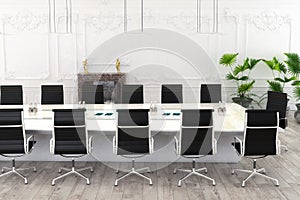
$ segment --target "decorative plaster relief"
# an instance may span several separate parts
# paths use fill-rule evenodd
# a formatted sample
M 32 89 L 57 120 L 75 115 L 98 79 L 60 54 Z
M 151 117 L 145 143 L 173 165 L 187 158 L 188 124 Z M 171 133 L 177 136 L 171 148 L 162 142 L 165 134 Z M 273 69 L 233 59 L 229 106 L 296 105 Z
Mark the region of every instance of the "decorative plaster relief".
M 32 31 L 38 29 L 41 25 L 45 25 L 47 22 L 47 16 L 46 14 L 34 15 L 32 12 L 28 11 L 19 12 L 19 13 L 15 15 L 5 15 L 3 19 L 3 21 L 4 25 L 8 25 L 12 27 L 17 31 L 19 32 L 28 31 Z
M 249 15 L 247 16 L 247 20 L 248 24 L 252 24 L 253 25 L 259 30 L 264 31 L 274 31 L 281 28 L 283 26 L 291 23 L 291 19 L 290 16 L 286 15 L 280 15 L 276 13 L 273 11 L 264 11 L 258 15 Z

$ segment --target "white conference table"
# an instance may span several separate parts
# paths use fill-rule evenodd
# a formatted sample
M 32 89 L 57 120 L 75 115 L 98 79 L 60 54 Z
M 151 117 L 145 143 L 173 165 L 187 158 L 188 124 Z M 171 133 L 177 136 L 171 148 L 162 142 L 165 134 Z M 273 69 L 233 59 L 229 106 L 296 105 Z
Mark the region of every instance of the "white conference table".
M 173 136 L 179 133 L 181 121 L 181 115 L 179 114 L 181 109 L 214 109 L 213 115 L 215 136 L 218 141 L 218 151 L 216 155 L 212 156 L 207 156 L 200 161 L 203 162 L 237 162 L 241 159 L 236 155 L 231 145 L 234 136 L 242 136 L 244 131 L 245 115 L 245 108 L 239 105 L 232 103 L 225 103 L 226 112 L 218 112 L 219 104 L 157 104 L 158 112 L 150 112 L 150 128 L 155 141 L 155 152 L 149 157 L 138 159 L 144 162 L 186 162 L 188 161 L 175 155 L 174 150 L 174 142 Z M 96 105 L 83 105 L 87 109 L 86 113 L 87 129 L 93 137 L 93 147 L 92 158 L 83 158 L 84 161 L 117 162 L 121 159 L 113 155 L 112 150 L 112 138 L 116 130 L 116 109 L 149 109 L 151 104 L 98 104 Z M 64 109 L 79 108 L 80 105 L 67 104 L 63 105 L 38 105 L 38 111 L 35 115 L 28 112 L 29 105 L 19 106 L 7 106 L 1 105 L 0 108 L 24 108 L 24 121 L 26 131 L 33 132 L 37 141 L 36 147 L 32 153 L 25 158 L 21 158 L 22 160 L 45 161 L 61 160 L 61 157 L 53 157 L 49 152 L 49 141 L 51 137 L 51 132 L 53 128 L 53 114 L 52 109 Z M 163 115 L 165 113 L 171 113 L 167 116 Z M 128 161 L 127 159 L 123 160 L 120 161 Z M 102 113 L 99 117 L 99 113 Z M 108 115 L 105 113 L 111 113 Z
M 157 132 L 175 132 L 180 130 L 181 116 L 179 114 L 181 109 L 214 109 L 213 117 L 214 119 L 214 130 L 218 132 L 242 132 L 244 129 L 245 108 L 239 105 L 232 103 L 228 103 L 224 106 L 226 107 L 226 112 L 218 112 L 219 104 L 157 104 L 158 110 L 157 112 L 150 112 L 150 126 L 152 131 Z M 83 106 L 87 109 L 86 115 L 87 127 L 88 131 L 101 131 L 112 132 L 116 131 L 116 109 L 150 109 L 150 104 L 99 104 L 97 105 L 87 105 Z M 38 110 L 37 114 L 32 114 L 28 113 L 28 106 L 23 106 L 24 113 L 25 130 L 49 131 L 52 130 L 53 123 L 52 119 L 53 115 L 52 109 L 58 109 L 79 108 L 79 105 L 65 104 L 67 105 L 48 105 L 38 106 Z M 13 106 L 0 106 L 0 108 L 16 108 Z M 164 113 L 169 113 L 169 115 L 164 115 Z M 102 114 L 99 116 L 96 114 Z

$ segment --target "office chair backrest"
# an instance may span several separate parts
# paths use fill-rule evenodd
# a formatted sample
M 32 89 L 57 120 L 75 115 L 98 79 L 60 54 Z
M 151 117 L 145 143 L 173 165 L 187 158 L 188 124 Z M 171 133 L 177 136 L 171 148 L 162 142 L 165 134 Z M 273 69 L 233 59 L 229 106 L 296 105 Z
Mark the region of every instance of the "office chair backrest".
M 42 105 L 49 104 L 47 105 L 56 104 L 64 104 L 64 90 L 63 85 L 42 85 L 41 88 L 41 103 Z
M 84 83 L 82 87 L 82 101 L 85 101 L 86 104 L 104 104 L 104 100 L 103 85 L 95 85 L 91 82 L 86 82 L 88 83 Z
M 150 145 L 149 116 L 149 109 L 121 109 L 117 110 L 118 116 L 118 126 L 116 135 L 117 147 L 117 155 L 144 154 L 150 153 Z
M 0 97 L 1 95 L 1 99 L 0 101 L 1 105 L 23 105 L 23 90 L 22 85 L 8 85 L 4 86 L 0 86 L 0 90 L 1 92 Z
M 85 109 L 53 109 L 54 117 L 54 122 L 53 137 L 55 141 L 55 145 L 54 152 L 56 154 L 87 154 L 87 137 L 88 137 L 86 128 L 85 115 Z
M 180 151 L 181 155 L 186 156 L 190 156 L 209 155 L 213 154 L 214 131 L 213 130 L 213 116 L 212 114 L 213 110 L 209 109 L 202 109 L 198 110 L 182 110 L 182 123 L 180 135 Z
M 23 123 L 23 109 L 0 109 L 0 154 L 21 154 L 25 153 L 25 133 Z
M 266 109 L 268 110 L 275 111 L 279 112 L 279 126 L 284 129 L 287 127 L 287 123 L 286 114 L 288 101 L 287 94 L 285 93 L 278 92 L 268 91 L 268 97 Z
M 182 86 L 183 85 L 179 84 L 177 85 L 162 85 L 161 96 L 161 103 L 183 103 Z
M 222 97 L 221 84 L 201 84 L 200 95 L 200 103 L 217 103 L 221 101 L 222 101 Z
M 247 122 L 244 135 L 244 156 L 255 156 L 276 155 L 277 153 L 277 147 L 278 121 L 278 112 L 274 111 L 262 110 L 247 110 L 246 113 L 247 118 Z
M 120 103 L 127 104 L 142 104 L 144 103 L 143 86 L 144 85 L 123 85 L 122 88 L 122 102 Z

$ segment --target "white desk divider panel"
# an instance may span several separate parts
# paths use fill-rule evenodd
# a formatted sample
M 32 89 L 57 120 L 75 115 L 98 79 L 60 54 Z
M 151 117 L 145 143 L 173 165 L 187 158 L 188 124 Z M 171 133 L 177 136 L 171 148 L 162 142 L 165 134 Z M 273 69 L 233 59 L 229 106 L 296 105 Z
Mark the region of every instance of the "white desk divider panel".
M 179 133 L 181 121 L 180 109 L 214 109 L 213 118 L 214 116 L 214 126 L 215 136 L 218 141 L 218 151 L 216 155 L 212 156 L 208 156 L 198 161 L 209 162 L 238 162 L 239 160 L 231 145 L 234 136 L 242 136 L 244 129 L 244 124 L 245 108 L 232 103 L 226 104 L 226 112 L 222 113 L 218 112 L 219 104 L 158 104 L 158 112 L 150 112 L 150 127 L 155 140 L 155 153 L 139 160 L 142 162 L 163 162 L 186 161 L 182 158 L 178 160 L 174 151 L 174 146 L 173 137 Z M 94 136 L 92 157 L 83 158 L 82 160 L 87 161 L 116 162 L 121 160 L 112 154 L 112 138 L 115 134 L 116 128 L 116 118 L 115 109 L 149 109 L 151 104 L 98 104 L 96 105 L 85 105 L 86 111 L 87 130 Z M 66 109 L 73 108 L 77 108 L 81 105 L 39 105 L 37 114 L 30 114 L 28 111 L 28 105 L 22 106 L 0 106 L 0 108 L 24 108 L 24 119 L 26 131 L 34 133 L 37 143 L 35 148 L 31 154 L 24 158 L 24 160 L 44 161 L 53 160 L 60 160 L 60 158 L 51 156 L 49 152 L 49 142 L 52 132 L 53 121 L 52 120 L 52 109 L 57 109 L 61 108 Z

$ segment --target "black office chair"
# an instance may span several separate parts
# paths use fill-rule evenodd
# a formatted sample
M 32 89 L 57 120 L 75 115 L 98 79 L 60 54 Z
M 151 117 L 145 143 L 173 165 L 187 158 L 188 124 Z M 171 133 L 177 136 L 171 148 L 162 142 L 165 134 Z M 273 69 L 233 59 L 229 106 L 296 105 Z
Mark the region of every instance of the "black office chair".
M 288 121 L 286 116 L 288 100 L 287 95 L 288 94 L 279 92 L 268 91 L 268 97 L 266 109 L 267 110 L 275 111 L 279 112 L 279 127 L 283 129 L 284 130 L 286 129 L 288 125 Z M 285 145 L 280 145 L 286 150 L 284 151 L 288 151 L 288 147 Z
M 0 155 L 5 157 L 12 158 L 12 168 L 3 167 L 1 177 L 12 174 L 15 174 L 24 179 L 25 184 L 28 184 L 28 179 L 19 172 L 33 168 L 33 171 L 36 172 L 36 167 L 28 168 L 16 168 L 15 162 L 15 158 L 23 156 L 29 154 L 32 150 L 35 142 L 32 135 L 26 138 L 24 127 L 23 114 L 23 109 L 0 109 Z
M 104 100 L 103 85 L 93 85 L 93 83 L 84 83 L 82 87 L 82 97 L 81 101 L 83 101 L 87 104 L 104 104 Z
M 126 104 L 142 104 L 144 103 L 143 86 L 144 85 L 123 85 L 122 88 L 122 99 L 121 103 Z
M 1 105 L 23 105 L 23 90 L 22 85 L 6 85 L 4 86 L 0 86 L 1 95 L 0 93 L 1 100 L 0 101 Z
M 64 90 L 63 85 L 42 85 L 41 88 L 41 104 L 44 105 L 65 104 L 64 103 Z
M 221 84 L 201 84 L 200 95 L 200 103 L 217 103 L 222 101 L 222 93 Z
M 59 168 L 59 174 L 63 170 L 68 172 L 52 180 L 52 185 L 54 186 L 56 181 L 69 175 L 74 174 L 86 180 L 88 185 L 90 184 L 90 180 L 79 172 L 89 169 L 92 173 L 94 168 L 90 167 L 86 167 L 81 169 L 75 169 L 75 159 L 91 153 L 92 145 L 92 137 L 89 137 L 86 127 L 85 116 L 85 109 L 53 109 L 54 118 L 53 116 L 54 122 L 52 138 L 50 141 L 50 153 L 54 155 L 59 155 L 68 158 L 72 158 L 72 168 L 68 169 L 63 167 Z
M 132 168 L 130 171 L 119 178 L 116 179 L 114 185 L 117 186 L 119 181 L 130 175 L 136 175 L 148 180 L 150 185 L 152 185 L 152 180 L 148 177 L 140 173 L 146 170 L 148 170 L 149 173 L 151 168 L 147 167 L 139 169 L 135 169 L 135 158 L 140 157 L 144 155 L 153 153 L 153 145 L 154 141 L 151 135 L 149 124 L 149 109 L 120 109 L 117 110 L 118 116 L 118 123 L 117 128 L 116 135 L 113 140 L 113 146 L 114 154 L 133 159 L 132 160 Z
M 180 84 L 175 85 L 169 84 L 171 85 L 162 85 L 161 94 L 161 103 L 183 103 L 182 90 L 182 85 Z
M 244 133 L 244 137 L 243 141 L 237 137 L 234 137 L 234 141 L 233 145 L 238 155 L 248 158 L 253 160 L 253 170 L 235 169 L 231 170 L 233 175 L 236 171 L 247 173 L 251 173 L 247 178 L 242 181 L 242 187 L 245 187 L 245 183 L 252 177 L 256 175 L 263 177 L 270 180 L 274 181 L 276 186 L 279 186 L 279 183 L 277 179 L 270 177 L 265 175 L 265 168 L 257 169 L 256 166 L 257 159 L 265 158 L 266 157 L 280 154 L 280 142 L 278 139 L 278 134 L 279 116 L 278 112 L 274 111 L 260 110 L 246 110 L 246 116 L 247 122 Z
M 213 186 L 215 186 L 215 180 L 211 178 L 200 173 L 202 171 L 207 172 L 207 168 L 205 167 L 198 169 L 195 168 L 195 159 L 205 156 L 210 155 L 214 155 L 217 150 L 217 142 L 214 137 L 213 122 L 213 116 L 212 114 L 213 110 L 207 109 L 203 109 L 199 110 L 182 110 L 182 117 L 181 128 L 179 136 L 179 141 L 175 135 L 175 149 L 177 154 L 183 157 L 187 158 L 191 158 L 193 161 L 191 170 L 181 169 L 175 169 L 174 174 L 178 171 L 187 172 L 188 174 L 178 181 L 178 186 L 180 187 L 183 181 L 192 175 L 196 175 L 204 178 L 208 180 L 212 181 Z

